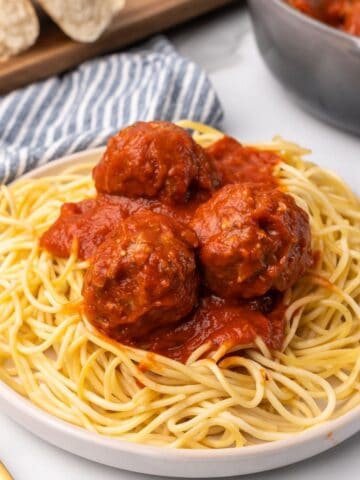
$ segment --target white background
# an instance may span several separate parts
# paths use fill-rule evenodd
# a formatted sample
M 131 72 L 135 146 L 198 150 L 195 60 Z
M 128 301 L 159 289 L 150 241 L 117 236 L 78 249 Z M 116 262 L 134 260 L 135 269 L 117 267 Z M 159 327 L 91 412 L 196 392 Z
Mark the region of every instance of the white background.
M 244 141 L 269 140 L 275 133 L 311 148 L 313 152 L 312 160 L 338 172 L 360 193 L 360 139 L 339 131 L 313 118 L 299 108 L 267 71 L 257 51 L 246 10 L 240 5 L 221 13 L 217 13 L 169 35 L 182 53 L 192 58 L 207 69 L 221 100 L 225 111 L 224 130 Z M 0 414 L 0 460 L 4 462 L 16 480 L 75 480 L 83 478 L 87 480 L 152 479 L 156 478 L 120 471 L 87 461 L 48 445 Z M 343 478 L 354 480 L 360 479 L 360 433 L 330 451 L 298 464 L 271 472 L 245 476 L 250 480 L 309 480 L 337 480 Z

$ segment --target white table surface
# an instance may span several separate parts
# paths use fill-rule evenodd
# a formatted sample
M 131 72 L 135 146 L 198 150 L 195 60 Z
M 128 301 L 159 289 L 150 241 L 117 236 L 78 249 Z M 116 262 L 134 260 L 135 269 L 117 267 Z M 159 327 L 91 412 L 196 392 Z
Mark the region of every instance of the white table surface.
M 207 69 L 223 105 L 225 114 L 223 127 L 226 132 L 245 141 L 268 140 L 276 133 L 313 149 L 313 160 L 338 172 L 360 193 L 360 139 L 344 133 L 313 118 L 299 108 L 267 71 L 256 49 L 254 38 L 246 9 L 240 5 L 218 13 L 171 33 L 170 37 L 182 53 L 192 58 Z M 73 480 L 154 479 L 160 477 L 150 477 L 109 468 L 80 458 L 48 445 L 0 414 L 0 460 L 4 462 L 16 480 Z M 241 477 L 251 480 L 306 480 L 310 479 L 323 480 L 358 480 L 360 476 L 360 433 L 342 444 L 325 453 L 303 462 L 274 471 Z

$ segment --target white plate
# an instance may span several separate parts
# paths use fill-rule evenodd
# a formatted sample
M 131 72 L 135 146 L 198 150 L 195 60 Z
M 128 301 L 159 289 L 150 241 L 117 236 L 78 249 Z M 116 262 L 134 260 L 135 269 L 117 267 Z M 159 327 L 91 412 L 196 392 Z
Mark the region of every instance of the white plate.
M 288 465 L 308 458 L 335 446 L 360 430 L 360 406 L 340 418 L 309 429 L 286 440 L 235 449 L 199 450 L 172 449 L 134 444 L 98 435 L 67 423 L 52 416 L 37 407 L 4 384 L 0 382 L 0 409 L 15 421 L 44 440 L 72 453 L 103 464 L 141 473 L 175 477 L 221 477 L 253 473 Z M 103 149 L 95 149 L 66 157 L 39 168 L 22 177 L 33 178 L 59 173 L 65 166 L 75 165 L 97 160 Z

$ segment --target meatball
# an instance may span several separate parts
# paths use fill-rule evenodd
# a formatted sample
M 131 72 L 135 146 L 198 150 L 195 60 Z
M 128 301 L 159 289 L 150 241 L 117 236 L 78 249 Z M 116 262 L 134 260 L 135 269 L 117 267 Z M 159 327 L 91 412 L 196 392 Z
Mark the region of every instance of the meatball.
M 309 267 L 312 263 L 310 226 L 308 216 L 295 202 L 292 197 L 278 190 L 263 184 L 246 183 L 228 185 L 219 190 L 212 198 L 197 209 L 190 224 L 197 233 L 200 244 L 200 258 L 207 287 L 218 295 L 225 298 L 248 298 L 262 295 L 272 289 L 283 291 L 292 285 Z
M 130 198 L 156 198 L 168 204 L 181 203 L 187 202 L 193 190 L 202 190 L 210 192 L 217 186 L 217 178 L 211 163 L 211 158 L 202 147 L 195 143 L 191 136 L 183 129 L 173 124 L 166 122 L 156 121 L 154 122 L 139 122 L 124 129 L 110 139 L 105 154 L 93 172 L 96 187 L 99 192 L 126 196 Z
M 85 312 L 89 321 L 107 336 L 125 343 L 132 339 L 140 338 L 157 327 L 176 322 L 189 313 L 197 302 L 198 278 L 193 247 L 197 246 L 197 238 L 194 232 L 168 217 L 145 210 L 133 215 L 124 221 L 98 248 L 85 275 L 83 290 Z

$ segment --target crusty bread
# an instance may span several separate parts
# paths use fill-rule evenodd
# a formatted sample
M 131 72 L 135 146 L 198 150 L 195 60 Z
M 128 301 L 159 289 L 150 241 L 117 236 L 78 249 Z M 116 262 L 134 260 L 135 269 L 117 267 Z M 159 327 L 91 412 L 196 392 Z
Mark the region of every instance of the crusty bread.
M 29 0 L 0 0 L 0 60 L 5 60 L 14 55 L 28 48 L 34 44 L 39 34 L 39 22 L 37 16 L 33 7 Z
M 68 36 L 75 40 L 82 42 L 91 42 L 95 40 L 100 36 L 110 23 L 115 13 L 121 9 L 125 5 L 125 0 L 37 0 L 41 6 L 63 30 Z

